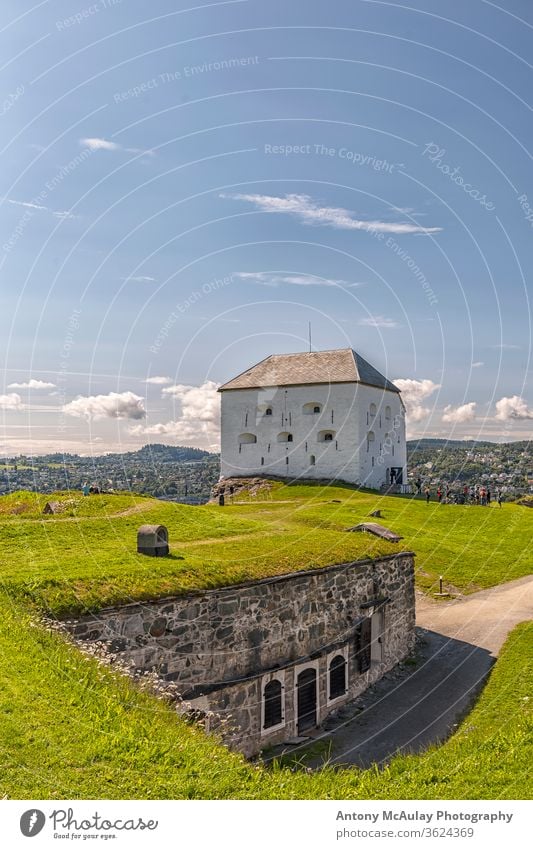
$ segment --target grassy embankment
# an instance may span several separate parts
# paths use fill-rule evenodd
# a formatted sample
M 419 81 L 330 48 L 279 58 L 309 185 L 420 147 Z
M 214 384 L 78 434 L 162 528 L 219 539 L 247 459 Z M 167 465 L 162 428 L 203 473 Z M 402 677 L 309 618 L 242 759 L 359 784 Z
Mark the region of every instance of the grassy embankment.
M 399 798 L 528 798 L 533 751 L 530 701 L 533 657 L 533 624 L 521 625 L 512 634 L 479 701 L 456 734 L 445 745 L 418 756 L 397 756 L 385 770 L 323 770 L 315 775 L 283 768 L 270 770 L 250 764 L 182 720 L 165 704 L 138 691 L 131 683 L 86 658 L 60 636 L 33 625 L 26 610 L 2 596 L 0 604 L 2 627 L 0 634 L 0 793 L 10 798 L 139 798 L 143 799 L 244 798 L 394 799 Z
M 60 615 L 141 599 L 224 585 L 286 572 L 392 553 L 404 549 L 415 550 L 418 587 L 434 591 L 442 574 L 446 585 L 468 593 L 531 573 L 530 543 L 533 513 L 520 505 L 506 504 L 503 508 L 429 504 L 423 501 L 358 492 L 347 487 L 291 486 L 277 485 L 246 503 L 192 507 L 129 495 L 78 497 L 68 494 L 53 497 L 69 501 L 68 509 L 58 515 L 42 516 L 42 507 L 48 498 L 20 492 L 0 499 L 0 532 L 3 556 L 0 565 L 0 578 L 6 591 Z M 169 528 L 172 557 L 150 561 L 136 553 L 136 530 L 142 522 L 161 522 Z M 405 537 L 395 545 L 365 534 L 346 533 L 344 529 L 365 520 L 377 507 L 383 511 L 381 522 Z
M 428 589 L 441 573 L 454 586 L 470 591 L 522 576 L 530 571 L 527 549 L 531 535 L 531 510 L 512 505 L 489 508 L 438 505 L 354 491 L 343 487 L 276 487 L 253 503 L 193 508 L 125 495 L 78 498 L 60 515 L 45 517 L 40 513 L 47 498 L 22 493 L 0 499 L 1 578 L 0 611 L 0 793 L 12 798 L 523 798 L 529 794 L 527 778 L 532 760 L 530 703 L 533 649 L 533 624 L 522 625 L 512 634 L 477 705 L 450 742 L 423 755 L 396 757 L 384 771 L 324 770 L 316 774 L 252 766 L 176 716 L 169 706 L 138 690 L 126 680 L 81 655 L 77 649 L 33 620 L 27 602 L 60 614 L 100 605 L 178 592 L 408 548 L 417 552 L 418 583 Z M 169 526 L 173 557 L 159 562 L 135 554 L 135 532 L 141 522 L 161 522 Z M 363 535 L 345 533 L 342 529 L 363 520 L 375 508 L 383 509 L 383 522 L 406 537 L 397 547 Z

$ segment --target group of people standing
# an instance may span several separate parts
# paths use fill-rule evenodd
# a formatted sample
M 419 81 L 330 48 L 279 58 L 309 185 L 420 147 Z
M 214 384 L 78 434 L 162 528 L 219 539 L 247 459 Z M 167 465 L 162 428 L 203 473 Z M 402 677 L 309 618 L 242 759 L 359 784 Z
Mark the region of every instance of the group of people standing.
M 501 509 L 503 497 L 501 490 L 497 490 L 493 493 L 488 486 L 482 485 L 465 485 L 461 490 L 453 489 L 447 485 L 439 485 L 436 491 L 436 496 L 438 503 L 469 504 L 474 504 L 484 506 L 489 506 L 493 503 L 497 503 Z M 428 485 L 424 489 L 424 494 L 428 504 L 431 497 L 431 491 Z M 419 477 L 416 482 L 416 486 L 417 494 L 422 494 L 422 482 Z

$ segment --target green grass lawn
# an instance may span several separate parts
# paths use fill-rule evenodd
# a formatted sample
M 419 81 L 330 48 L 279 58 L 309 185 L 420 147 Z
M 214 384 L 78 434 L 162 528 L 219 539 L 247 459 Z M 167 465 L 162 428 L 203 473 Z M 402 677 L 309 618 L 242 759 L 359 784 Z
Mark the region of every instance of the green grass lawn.
M 522 506 L 506 503 L 503 508 L 430 504 L 410 498 L 382 496 L 344 486 L 286 486 L 276 482 L 271 490 L 222 508 L 215 504 L 196 507 L 125 494 L 82 497 L 74 492 L 51 497 L 19 492 L 0 499 L 1 583 L 9 594 L 31 601 L 59 616 L 129 601 L 170 595 L 288 572 L 387 554 L 406 549 L 416 552 L 417 585 L 428 592 L 437 589 L 439 575 L 443 575 L 446 587 L 468 593 L 531 573 L 530 543 L 533 526 L 533 512 Z M 136 532 L 140 523 L 164 523 L 169 529 L 172 557 L 159 560 L 136 554 Z M 382 509 L 382 522 L 405 537 L 399 544 L 392 544 L 366 534 L 346 533 L 345 529 L 369 518 L 370 511 Z M 42 509 L 48 499 L 66 502 L 65 512 L 44 517 Z
M 250 764 L 175 715 L 171 707 L 140 691 L 127 680 L 85 657 L 62 637 L 33 622 L 25 608 L 0 595 L 0 710 L 2 718 L 0 741 L 0 793 L 9 798 L 271 799 L 358 799 L 436 798 L 445 799 L 528 798 L 531 790 L 530 770 L 533 757 L 530 688 L 533 659 L 533 623 L 521 625 L 512 633 L 476 707 L 448 743 L 417 756 L 397 756 L 385 770 L 323 770 L 315 774 L 279 767 L 271 769 Z
M 325 770 L 313 775 L 279 766 L 270 769 L 250 764 L 181 719 L 166 705 L 82 654 L 62 636 L 45 629 L 35 618 L 36 608 L 63 615 L 136 599 L 146 599 L 408 549 L 417 553 L 417 582 L 422 589 L 434 590 L 441 573 L 447 585 L 469 592 L 526 575 L 531 571 L 530 545 L 533 511 L 515 504 L 489 508 L 430 504 L 408 498 L 381 496 L 344 486 L 286 486 L 279 483 L 254 497 L 238 496 L 241 503 L 193 507 L 125 494 L 80 497 L 76 492 L 45 496 L 18 492 L 0 499 L 0 792 L 11 798 L 449 798 L 526 798 L 529 791 L 526 776 L 532 758 L 529 701 L 533 652 L 533 624 L 522 625 L 512 634 L 476 707 L 451 741 L 423 755 L 396 758 L 384 771 Z M 172 557 L 155 559 L 136 555 L 136 530 L 143 523 L 163 523 L 169 528 Z M 344 532 L 379 508 L 384 513 L 381 522 L 405 537 L 397 546 L 367 535 Z M 66 510 L 56 515 L 42 516 L 46 500 L 63 500 Z

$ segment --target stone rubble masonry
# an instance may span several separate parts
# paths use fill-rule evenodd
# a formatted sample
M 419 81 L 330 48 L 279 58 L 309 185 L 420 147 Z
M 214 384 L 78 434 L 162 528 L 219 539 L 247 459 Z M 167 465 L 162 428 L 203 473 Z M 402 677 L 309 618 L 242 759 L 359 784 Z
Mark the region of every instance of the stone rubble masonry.
M 111 608 L 62 623 L 78 642 L 102 641 L 109 651 L 141 671 L 153 671 L 165 681 L 172 681 L 192 707 L 210 714 L 209 729 L 218 729 L 227 743 L 250 757 L 262 748 L 296 736 L 295 684 L 300 665 L 315 666 L 318 680 L 318 725 L 333 710 L 357 696 L 409 653 L 414 641 L 415 610 L 414 587 L 414 554 L 402 552 L 378 559 L 344 563 L 181 596 Z M 359 674 L 354 634 L 357 623 L 377 608 L 369 606 L 372 601 L 380 600 L 384 619 L 381 661 L 373 660 L 369 671 Z M 261 729 L 262 690 L 270 677 L 278 677 L 284 684 L 284 725 L 272 731 Z M 328 662 L 335 653 L 344 653 L 347 663 L 347 693 L 333 702 L 327 700 Z

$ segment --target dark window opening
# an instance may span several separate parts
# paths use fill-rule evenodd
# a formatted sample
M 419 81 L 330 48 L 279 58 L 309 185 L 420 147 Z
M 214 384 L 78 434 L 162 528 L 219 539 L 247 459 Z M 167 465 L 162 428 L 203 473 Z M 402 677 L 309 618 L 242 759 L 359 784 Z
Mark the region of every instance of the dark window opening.
M 358 670 L 360 674 L 366 672 L 370 668 L 371 656 L 371 622 L 370 618 L 365 618 L 358 624 L 355 637 L 355 648 Z
M 267 416 L 271 416 L 272 414 L 272 408 L 267 408 L 265 411 L 265 415 Z
M 285 460 L 286 465 L 290 464 L 289 463 L 289 457 L 286 457 Z
M 329 671 L 329 699 L 332 700 L 346 694 L 346 663 L 345 659 L 342 655 L 338 655 L 331 660 Z
M 305 730 L 316 726 L 317 716 L 317 702 L 316 669 L 308 668 L 299 674 L 297 680 L 297 730 L 299 734 Z
M 264 457 L 261 457 L 261 466 L 265 465 L 264 464 Z
M 310 455 L 310 465 L 315 465 L 316 461 L 315 455 Z
M 292 434 L 288 434 L 287 438 L 287 442 L 292 442 L 293 440 L 293 436 Z
M 281 724 L 283 720 L 282 707 L 282 686 L 280 681 L 276 680 L 272 680 L 264 687 L 264 728 L 272 727 Z
M 314 406 L 313 409 L 313 413 L 316 414 L 320 413 L 321 409 L 320 406 Z
M 324 436 L 324 441 L 332 441 L 333 437 L 334 436 L 330 433 L 326 433 Z

